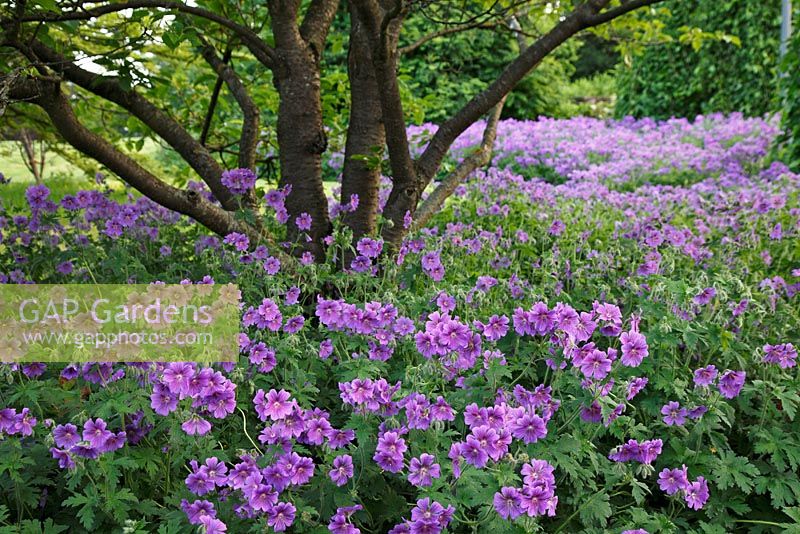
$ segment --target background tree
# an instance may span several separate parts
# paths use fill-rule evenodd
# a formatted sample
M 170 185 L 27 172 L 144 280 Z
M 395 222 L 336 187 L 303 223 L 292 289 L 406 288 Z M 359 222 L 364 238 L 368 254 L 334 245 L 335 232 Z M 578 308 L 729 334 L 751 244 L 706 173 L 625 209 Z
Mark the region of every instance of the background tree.
M 655 11 L 644 9 L 659 0 L 593 0 L 552 3 L 535 1 L 464 2 L 455 13 L 450 2 L 395 0 L 351 0 L 340 6 L 339 0 L 276 0 L 234 3 L 210 1 L 190 4 L 167 0 L 132 0 L 117 2 L 22 0 L 3 6 L 1 47 L 6 51 L 0 95 L 0 107 L 34 104 L 43 110 L 62 139 L 159 204 L 189 216 L 219 234 L 243 232 L 255 240 L 274 242 L 274 236 L 264 226 L 254 191 L 235 196 L 220 181 L 227 164 L 252 169 L 260 162 L 278 162 L 280 187 L 289 186 L 287 238 L 321 259 L 331 226 L 323 182 L 322 154 L 329 148 L 325 112 L 333 106 L 349 106 L 341 193 L 344 201 L 358 194 L 358 208 L 345 218 L 356 236 L 380 232 L 390 248 L 399 246 L 427 188 L 440 171 L 452 142 L 471 125 L 499 105 L 520 82 L 564 43 L 586 29 L 621 21 L 621 29 L 654 27 Z M 442 122 L 422 153 L 412 158 L 406 129 L 408 118 L 403 99 L 402 64 L 410 48 L 466 31 L 491 31 L 512 32 L 521 49 L 504 67 L 474 86 L 476 93 L 464 96 Z M 117 145 L 124 139 L 130 140 L 145 131 L 173 149 L 211 191 L 212 199 L 168 181 Z M 347 26 L 347 84 L 323 85 L 326 53 L 345 40 L 328 36 L 333 26 L 341 21 Z M 378 229 L 378 184 L 380 168 L 363 156 L 379 153 L 386 147 L 393 188 L 382 214 L 386 222 Z M 416 35 L 407 43 L 402 31 L 420 17 L 437 20 L 441 27 L 430 35 Z M 208 78 L 206 88 L 172 83 L 200 71 Z M 467 158 L 453 173 L 464 177 L 485 159 L 478 156 Z M 224 86 L 236 108 L 221 109 L 219 95 Z M 310 229 L 300 229 L 296 221 L 303 212 L 311 216 Z M 349 86 L 350 102 L 342 102 L 340 91 Z M 491 143 L 483 143 L 480 151 L 489 151 Z
M 780 2 L 750 2 L 743 0 L 683 0 L 666 2 L 662 5 L 671 11 L 671 16 L 665 19 L 664 37 L 666 42 L 643 49 L 641 54 L 634 57 L 630 68 L 620 70 L 618 89 L 617 114 L 664 119 L 673 116 L 693 118 L 698 114 L 739 111 L 751 116 L 760 116 L 779 107 L 778 86 L 779 44 L 781 9 Z M 704 38 L 712 34 L 713 29 L 721 38 L 703 42 Z M 685 32 L 686 27 L 692 27 L 693 31 Z

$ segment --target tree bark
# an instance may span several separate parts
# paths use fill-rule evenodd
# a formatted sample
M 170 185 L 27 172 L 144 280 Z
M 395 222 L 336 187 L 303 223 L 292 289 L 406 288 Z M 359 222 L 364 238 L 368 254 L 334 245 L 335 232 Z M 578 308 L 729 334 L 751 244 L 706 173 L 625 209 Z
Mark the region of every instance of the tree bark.
M 426 226 L 432 217 L 441 210 L 446 200 L 465 179 L 473 172 L 491 161 L 499 121 L 505 101 L 505 96 L 491 112 L 486 124 L 480 145 L 474 153 L 467 155 L 455 169 L 439 183 L 435 190 L 421 203 L 416 211 L 411 231 L 416 231 Z
M 296 23 L 299 0 L 270 0 L 268 5 L 271 13 L 276 52 L 279 59 L 273 71 L 276 88 L 280 96 L 277 125 L 277 138 L 280 149 L 279 158 L 281 168 L 280 187 L 292 186 L 285 205 L 289 215 L 287 234 L 288 240 L 296 244 L 295 253 L 311 251 L 316 261 L 324 261 L 325 253 L 324 238 L 330 234 L 331 228 L 327 202 L 322 181 L 322 165 L 321 156 L 327 148 L 327 140 L 322 117 L 320 67 L 318 58 L 313 48 L 302 37 Z M 311 230 L 301 230 L 295 222 L 304 212 L 312 217 Z
M 382 214 L 388 222 L 383 228 L 381 234 L 389 248 L 396 248 L 407 231 L 404 227 L 404 219 L 407 212 L 413 213 L 421 193 L 418 184 L 417 175 L 411 154 L 406 129 L 406 125 L 397 76 L 398 45 L 400 32 L 404 18 L 402 0 L 353 0 L 355 11 L 368 33 L 373 63 L 381 106 L 381 112 L 392 174 L 392 190 Z
M 343 220 L 352 230 L 355 239 L 375 233 L 379 205 L 380 165 L 372 165 L 352 157 L 373 154 L 376 148 L 382 154 L 385 143 L 385 136 L 381 113 L 379 90 L 373 66 L 369 40 L 366 29 L 359 19 L 351 1 L 349 5 L 351 16 L 350 40 L 348 54 L 348 73 L 351 91 L 351 104 L 346 143 L 341 196 L 341 204 L 347 204 L 350 200 L 351 195 L 358 195 L 359 200 L 357 209 L 344 215 Z

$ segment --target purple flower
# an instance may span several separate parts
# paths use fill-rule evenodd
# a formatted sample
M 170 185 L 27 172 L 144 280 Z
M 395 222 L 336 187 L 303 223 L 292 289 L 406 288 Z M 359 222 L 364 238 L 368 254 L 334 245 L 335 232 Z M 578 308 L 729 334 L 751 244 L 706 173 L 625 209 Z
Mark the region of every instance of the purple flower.
M 255 186 L 256 176 L 252 170 L 245 168 L 237 168 L 222 172 L 221 183 L 228 188 L 233 194 L 244 195 Z
M 325 433 L 325 436 L 328 441 L 327 444 L 332 449 L 338 449 L 347 446 L 355 437 L 355 432 L 351 429 L 334 429 L 332 428 Z
M 661 408 L 661 413 L 664 417 L 663 418 L 664 423 L 668 426 L 672 426 L 674 425 L 681 426 L 686 422 L 687 410 L 681 407 L 679 403 L 675 401 L 671 401 Z
M 579 368 L 586 378 L 594 378 L 598 380 L 601 380 L 607 376 L 611 369 L 612 363 L 611 359 L 603 352 L 599 350 L 595 350 L 581 361 Z
M 295 517 L 296 509 L 293 504 L 286 502 L 279 502 L 272 507 L 268 512 L 268 525 L 272 527 L 276 532 L 280 532 L 284 531 L 293 524 Z
M 513 520 L 520 516 L 523 512 L 521 505 L 521 496 L 519 490 L 513 487 L 503 487 L 500 492 L 495 493 L 493 501 L 494 508 L 499 515 L 505 519 Z
M 670 469 L 668 468 L 663 469 L 659 474 L 658 484 L 661 490 L 665 492 L 669 495 L 672 495 L 689 487 L 688 475 L 686 466 L 684 464 L 681 468 Z
M 55 448 L 50 448 L 50 451 L 54 459 L 58 459 L 59 468 L 64 469 L 74 469 L 76 465 L 72 457 L 68 451 L 62 450 Z
M 336 512 L 331 518 L 328 528 L 332 534 L 360 534 L 360 530 L 351 523 L 350 522 L 350 517 L 356 512 L 364 508 L 360 505 L 352 505 L 354 506 L 339 507 Z
M 429 454 L 424 453 L 418 458 L 413 458 L 410 462 L 408 479 L 411 484 L 418 487 L 429 486 L 432 484 L 432 479 L 436 479 L 440 477 L 440 467 L 438 463 L 435 463 L 435 457 Z
M 366 237 L 359 240 L 356 246 L 357 251 L 362 255 L 368 258 L 377 258 L 382 251 L 383 243 L 381 240 L 376 240 Z
M 286 391 L 282 389 L 279 391 L 272 389 L 265 395 L 264 391 L 259 389 L 254 398 L 254 402 L 259 418 L 265 422 L 268 418 L 274 420 L 281 420 L 286 418 L 294 409 L 295 401 L 291 400 L 291 395 Z
M 213 517 L 205 516 L 200 517 L 200 523 L 204 529 L 204 534 L 223 534 L 227 532 L 227 525 L 220 520 Z
M 763 349 L 765 354 L 763 360 L 767 363 L 777 364 L 783 369 L 791 368 L 796 366 L 797 352 L 793 345 L 790 342 L 785 344 L 775 345 L 764 345 Z
M 305 321 L 304 316 L 298 315 L 287 319 L 283 327 L 285 332 L 289 334 L 294 334 L 301 330 L 304 325 Z
M 106 422 L 99 418 L 94 421 L 90 419 L 85 422 L 83 429 L 83 439 L 88 442 L 91 447 L 100 449 L 104 446 L 109 437 L 111 437 L 112 433 L 106 429 Z
M 81 439 L 76 426 L 70 423 L 63 425 L 59 425 L 54 428 L 53 433 L 55 444 L 62 449 L 69 449 L 78 443 Z
M 325 339 L 320 343 L 319 352 L 319 357 L 322 359 L 327 359 L 333 352 L 333 342 L 329 339 Z
M 648 379 L 645 377 L 634 377 L 628 385 L 626 395 L 626 400 L 630 401 L 640 392 L 641 392 L 648 383 Z
M 544 438 L 547 434 L 546 422 L 536 414 L 526 413 L 522 416 L 511 423 L 511 432 L 513 437 L 522 440 L 525 444 L 534 443 L 540 439 Z
M 216 511 L 210 501 L 204 500 L 196 500 L 190 504 L 185 498 L 181 502 L 181 508 L 187 516 L 190 523 L 194 525 L 200 525 L 203 517 L 216 518 Z
M 581 420 L 591 423 L 598 423 L 602 421 L 602 408 L 599 403 L 596 401 L 589 406 L 582 406 L 580 413 Z
M 712 384 L 716 378 L 718 373 L 714 365 L 709 365 L 703 368 L 700 368 L 694 371 L 694 383 L 698 386 L 703 387 L 708 386 Z
M 609 454 L 609 459 L 616 462 L 636 461 L 648 465 L 652 463 L 662 452 L 663 443 L 661 439 L 650 440 L 639 443 L 637 440 L 631 439 L 626 443 L 617 447 Z
M 246 235 L 235 232 L 227 234 L 223 240 L 223 243 L 230 245 L 233 245 L 236 250 L 242 252 L 247 250 L 249 246 L 249 240 Z
M 702 306 L 708 304 L 716 295 L 716 290 L 712 287 L 706 288 L 700 293 L 694 297 L 693 301 L 698 305 Z
M 403 224 L 404 229 L 406 229 L 410 228 L 411 224 L 412 224 L 413 220 L 411 212 L 407 210 L 405 214 L 404 213 Z
M 264 261 L 263 265 L 264 269 L 269 275 L 273 275 L 277 274 L 280 270 L 281 266 L 280 259 L 273 257 L 269 257 Z
M 483 331 L 484 337 L 491 341 L 496 341 L 505 336 L 508 331 L 509 319 L 505 316 L 492 315 L 486 324 L 479 323 Z
M 417 501 L 416 505 L 411 511 L 411 532 L 415 534 L 420 533 L 424 533 L 441 532 L 450 522 L 456 510 L 451 505 L 446 508 L 439 503 L 428 498 L 424 498 Z M 435 527 L 435 531 L 430 529 Z
M 706 503 L 709 497 L 709 492 L 707 482 L 701 475 L 696 481 L 688 485 L 685 491 L 684 497 L 687 504 L 691 509 L 700 510 Z
M 248 503 L 253 509 L 261 511 L 268 512 L 278 501 L 278 494 L 271 485 L 265 484 L 258 484 L 251 492 L 248 498 Z
M 212 426 L 209 422 L 196 414 L 193 414 L 190 418 L 181 425 L 182 430 L 189 435 L 198 435 L 200 436 L 204 435 L 210 431 Z
M 487 451 L 476 437 L 472 435 L 469 435 L 464 443 L 461 444 L 460 449 L 460 455 L 464 458 L 466 462 L 478 468 L 484 468 L 488 462 L 489 456 Z
M 66 261 L 61 263 L 56 266 L 56 271 L 64 275 L 68 275 L 72 274 L 74 268 L 72 262 Z
M 698 419 L 708 411 L 707 407 L 703 405 L 699 405 L 689 410 L 688 415 L 689 418 L 694 420 Z
M 641 443 L 639 455 L 638 459 L 642 464 L 649 465 L 660 455 L 662 451 L 663 443 L 661 439 L 656 439 L 654 440 L 648 440 Z
M 745 371 L 738 371 L 726 370 L 721 376 L 718 384 L 718 388 L 722 396 L 728 399 L 732 399 L 738 396 L 744 384 L 746 376 Z
M 337 486 L 344 486 L 350 478 L 352 478 L 354 472 L 352 458 L 350 455 L 343 455 L 335 458 L 333 462 L 333 468 L 330 470 L 329 475 L 331 479 Z
M 373 460 L 384 470 L 395 473 L 401 471 L 403 467 L 403 456 L 407 448 L 405 440 L 401 438 L 398 432 L 391 431 L 380 434 L 378 438 L 378 442 Z
M 622 355 L 620 360 L 623 365 L 630 367 L 637 367 L 648 354 L 648 348 L 645 337 L 637 331 L 630 331 L 628 332 L 623 332 L 620 337 Z
M 185 362 L 175 362 L 168 364 L 167 368 L 163 371 L 162 379 L 163 383 L 167 386 L 171 393 L 179 395 L 188 395 L 190 382 L 195 373 L 195 368 L 192 364 Z
M 311 230 L 312 221 L 312 217 L 307 213 L 303 212 L 295 219 L 295 223 L 298 229 L 302 230 L 307 231 Z
M 551 225 L 548 231 L 551 235 L 556 236 L 561 235 L 564 231 L 566 229 L 566 225 L 560 220 L 555 220 Z
M 30 206 L 34 211 L 45 206 L 48 198 L 50 194 L 50 190 L 44 185 L 34 185 L 27 188 L 25 192 L 25 197 Z

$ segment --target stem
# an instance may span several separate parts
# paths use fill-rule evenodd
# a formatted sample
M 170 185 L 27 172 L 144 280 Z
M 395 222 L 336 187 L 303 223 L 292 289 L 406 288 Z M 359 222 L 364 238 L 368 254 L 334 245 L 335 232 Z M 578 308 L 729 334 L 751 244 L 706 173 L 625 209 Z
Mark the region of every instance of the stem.
M 768 521 L 760 520 L 733 519 L 733 522 L 738 523 L 743 523 L 760 524 L 774 526 L 784 528 L 788 525 L 785 523 L 780 523 Z
M 246 436 L 251 443 L 259 453 L 261 456 L 263 453 L 256 443 L 254 442 L 252 438 L 249 434 L 247 430 L 246 419 L 246 415 L 242 409 L 238 407 L 238 409 L 242 416 L 243 424 L 243 431 Z

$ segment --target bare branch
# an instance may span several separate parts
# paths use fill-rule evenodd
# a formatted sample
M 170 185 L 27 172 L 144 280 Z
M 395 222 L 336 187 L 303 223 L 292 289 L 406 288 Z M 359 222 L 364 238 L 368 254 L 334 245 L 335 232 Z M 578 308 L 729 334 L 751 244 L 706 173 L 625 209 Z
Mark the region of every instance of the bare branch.
M 454 26 L 446 27 L 423 36 L 411 44 L 398 48 L 398 55 L 406 55 L 411 53 L 430 41 L 436 38 L 441 37 L 474 29 L 493 29 L 500 25 L 501 21 L 478 21 L 470 23 Z
M 218 100 L 224 81 L 222 77 L 218 75 L 210 97 L 209 104 L 203 123 L 199 140 L 203 146 L 207 146 L 207 142 L 210 128 Z M 223 64 L 228 64 L 231 58 L 233 49 L 229 42 L 223 54 L 222 61 Z
M 446 200 L 465 179 L 474 171 L 490 162 L 492 155 L 500 117 L 505 101 L 504 96 L 499 103 L 493 108 L 483 133 L 482 141 L 477 150 L 468 156 L 457 166 L 455 170 L 442 180 L 436 188 L 420 205 L 415 214 L 411 230 L 414 231 L 426 226 L 429 221 L 441 208 Z
M 243 122 L 239 146 L 239 167 L 254 169 L 259 129 L 259 110 L 243 83 L 231 66 L 219 58 L 213 46 L 200 37 L 203 46 L 201 52 L 204 58 L 225 83 L 242 111 L 243 115 Z

